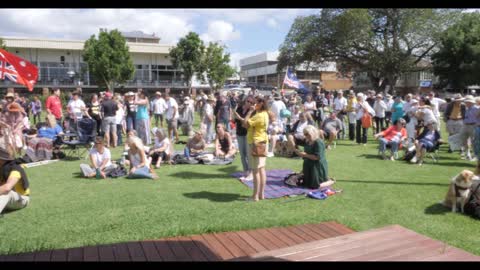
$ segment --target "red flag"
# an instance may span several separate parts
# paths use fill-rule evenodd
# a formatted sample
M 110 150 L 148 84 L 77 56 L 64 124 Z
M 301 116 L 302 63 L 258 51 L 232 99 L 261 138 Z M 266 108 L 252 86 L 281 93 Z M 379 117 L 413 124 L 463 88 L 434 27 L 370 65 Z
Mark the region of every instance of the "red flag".
M 8 79 L 18 84 L 25 85 L 29 91 L 32 91 L 34 85 L 37 81 L 38 77 L 38 68 L 34 65 L 26 60 L 21 58 L 2 49 L 0 49 L 0 79 L 3 80 Z

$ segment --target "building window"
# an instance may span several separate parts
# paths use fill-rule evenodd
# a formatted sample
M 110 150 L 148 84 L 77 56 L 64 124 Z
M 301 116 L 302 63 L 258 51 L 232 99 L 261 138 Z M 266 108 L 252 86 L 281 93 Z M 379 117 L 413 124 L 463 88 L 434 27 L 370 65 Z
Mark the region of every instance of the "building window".
M 65 62 L 65 56 L 60 56 L 60 62 L 63 63 Z

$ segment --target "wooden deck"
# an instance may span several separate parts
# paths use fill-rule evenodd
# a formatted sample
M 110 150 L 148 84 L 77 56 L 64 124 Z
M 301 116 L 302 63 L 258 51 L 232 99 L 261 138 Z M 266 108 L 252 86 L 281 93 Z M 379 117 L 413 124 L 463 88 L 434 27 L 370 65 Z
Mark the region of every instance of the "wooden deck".
M 427 237 L 397 225 L 394 225 L 381 228 L 327 239 L 298 245 L 277 250 L 262 252 L 241 260 L 268 261 L 480 261 L 480 256 L 476 256 L 460 249 L 449 246 L 439 241 L 431 239 Z
M 12 255 L 0 256 L 0 262 L 5 261 L 222 261 L 240 257 L 244 258 L 262 252 L 275 250 L 319 240 L 350 234 L 356 232 L 351 229 L 335 222 L 325 222 L 318 224 L 310 224 L 286 227 L 278 227 L 244 231 L 218 233 L 168 238 L 156 240 L 140 241 L 115 244 L 45 251 Z

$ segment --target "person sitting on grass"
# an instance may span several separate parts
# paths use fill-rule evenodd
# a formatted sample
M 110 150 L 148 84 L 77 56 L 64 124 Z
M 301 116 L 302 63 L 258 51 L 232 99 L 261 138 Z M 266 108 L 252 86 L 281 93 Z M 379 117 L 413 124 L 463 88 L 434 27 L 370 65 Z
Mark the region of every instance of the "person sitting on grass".
M 13 155 L 3 148 L 0 148 L 0 166 L 1 170 L 0 179 L 0 218 L 4 210 L 12 211 L 13 210 L 18 210 L 26 207 L 29 203 L 29 196 L 30 194 L 29 183 L 27 175 L 23 168 L 15 161 Z
M 94 144 L 94 146 L 90 151 L 89 157 L 91 165 L 85 164 L 80 164 L 80 168 L 84 177 L 89 178 L 98 177 L 96 178 L 101 178 L 105 179 L 109 173 L 113 171 L 116 167 L 116 165 L 112 164 L 111 159 L 111 153 L 109 149 L 105 147 L 103 137 L 96 137 Z
M 386 160 L 385 152 L 388 145 L 392 146 L 391 147 L 392 156 L 390 158 L 393 162 L 398 156 L 398 150 L 402 142 L 407 139 L 407 133 L 405 128 L 406 122 L 404 118 L 399 118 L 394 121 L 393 125 L 388 128 L 384 131 L 378 133 L 374 135 L 375 139 L 383 137 L 379 139 L 379 152 L 381 153 L 382 159 Z
M 440 134 L 437 130 L 435 121 L 430 121 L 426 123 L 426 128 L 424 128 L 423 132 L 419 135 L 415 141 L 416 152 L 416 156 L 411 160 L 412 163 L 416 163 L 421 166 L 423 163 L 423 159 L 427 151 L 430 151 L 434 149 L 438 143 L 440 139 Z
M 276 114 L 270 111 L 269 114 L 269 126 L 267 130 L 267 133 L 269 137 L 269 145 L 270 151 L 268 151 L 267 156 L 268 157 L 274 157 L 274 153 L 276 146 L 278 140 L 284 140 L 284 138 L 286 142 L 286 136 L 284 131 L 285 131 L 282 120 L 278 118 Z
M 155 168 L 160 168 L 161 162 L 164 161 L 170 161 L 171 147 L 172 146 L 170 140 L 167 135 L 167 132 L 162 128 L 155 130 L 155 139 L 154 137 L 155 142 L 153 148 L 149 151 L 149 155 L 152 159 L 152 164 L 155 164 Z
M 325 153 L 325 146 L 323 142 L 320 138 L 318 129 L 312 125 L 307 125 L 304 129 L 305 142 L 304 151 L 296 150 L 296 154 L 304 159 L 303 164 L 303 169 L 304 179 L 302 185 L 308 188 L 315 189 L 328 187 L 335 183 L 335 181 L 328 177 L 328 165 Z
M 129 146 L 128 154 L 129 160 L 130 169 L 127 178 L 147 178 L 154 179 L 158 178 L 154 171 L 150 169 L 151 158 L 147 158 L 142 140 L 138 137 L 132 136 L 127 139 L 127 143 Z
M 215 157 L 223 157 L 226 159 L 228 159 L 234 156 L 236 152 L 236 149 L 232 141 L 231 134 L 226 132 L 224 124 L 220 123 L 216 125 L 216 129 L 215 150 Z
M 326 136 L 328 139 L 326 146 L 327 149 L 331 149 L 331 145 L 336 138 L 339 131 L 341 131 L 342 127 L 342 123 L 341 121 L 337 116 L 335 111 L 332 111 L 327 119 L 324 120 L 322 124 L 322 130 L 319 131 L 319 135 L 321 139 L 325 139 Z
M 313 125 L 315 124 L 313 120 L 310 115 L 310 114 L 303 112 L 299 114 L 299 120 L 293 124 L 292 128 L 290 131 L 290 133 L 287 138 L 288 140 L 288 148 L 292 151 L 294 151 L 294 149 L 298 149 L 298 146 L 301 145 L 301 146 L 305 145 L 305 139 L 304 135 L 303 130 L 307 125 Z
M 205 140 L 203 136 L 203 131 L 199 130 L 195 131 L 194 136 L 190 138 L 186 146 L 184 151 L 187 158 L 192 157 L 196 157 L 204 153 L 205 152 L 206 144 Z

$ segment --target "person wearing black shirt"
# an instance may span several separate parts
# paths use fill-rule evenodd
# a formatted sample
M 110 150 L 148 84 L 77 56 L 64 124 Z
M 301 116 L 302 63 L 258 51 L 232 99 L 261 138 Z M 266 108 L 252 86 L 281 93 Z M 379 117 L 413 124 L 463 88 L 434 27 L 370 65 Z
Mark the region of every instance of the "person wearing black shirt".
M 118 106 L 117 102 L 112 100 L 112 96 L 111 92 L 106 92 L 104 101 L 102 102 L 101 109 L 101 113 L 103 121 L 102 120 L 104 134 L 104 138 L 107 146 L 109 145 L 114 148 L 116 147 L 118 140 L 117 136 L 116 123 L 116 111 L 118 110 Z M 110 132 L 112 135 L 112 140 L 110 145 Z
M 247 140 L 247 129 L 242 125 L 242 121 L 246 116 L 248 112 L 250 107 L 253 103 L 253 96 L 248 95 L 244 98 L 242 102 L 240 102 L 234 113 L 236 126 L 236 132 L 238 145 L 238 149 L 240 153 L 243 169 L 245 173 L 244 179 L 253 180 L 253 176 L 252 171 L 249 165 L 247 147 L 248 147 Z
M 125 99 L 126 99 L 125 103 L 126 109 L 127 115 L 126 113 L 127 133 L 130 131 L 135 129 L 136 123 L 136 116 L 137 106 L 134 102 L 134 99 L 135 95 L 133 92 L 129 92 L 125 94 Z

